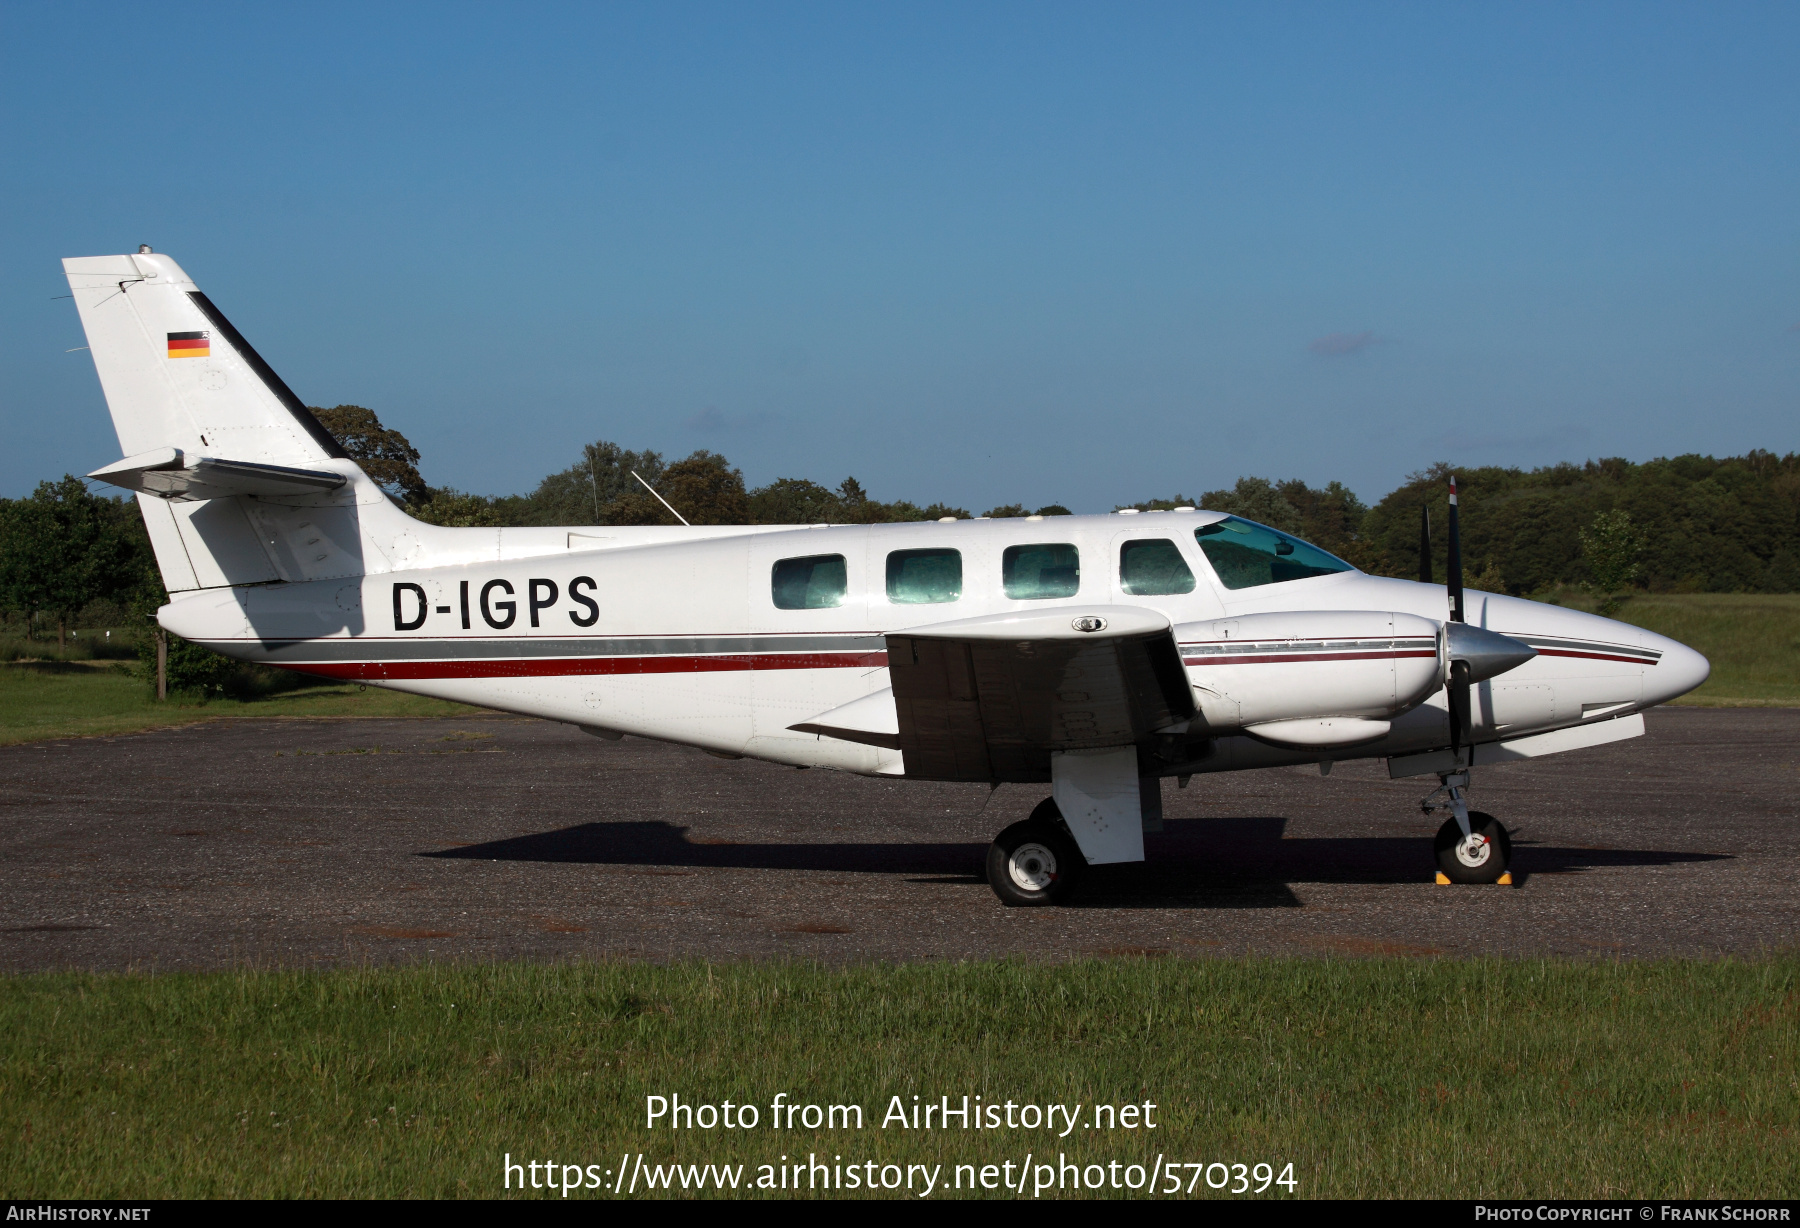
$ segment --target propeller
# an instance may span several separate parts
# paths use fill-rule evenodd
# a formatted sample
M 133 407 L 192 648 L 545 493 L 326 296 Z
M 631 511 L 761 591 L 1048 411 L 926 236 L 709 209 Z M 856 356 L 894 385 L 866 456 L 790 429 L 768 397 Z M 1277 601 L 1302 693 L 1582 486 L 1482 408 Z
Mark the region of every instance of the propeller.
M 1446 584 L 1449 606 L 1449 620 L 1443 626 L 1443 657 L 1447 664 L 1445 681 L 1448 701 L 1451 743 L 1454 751 L 1461 751 L 1472 731 L 1472 686 L 1522 665 L 1537 655 L 1537 650 L 1518 640 L 1465 622 L 1459 513 L 1456 480 L 1453 474 L 1449 482 L 1448 569 Z M 1422 524 L 1421 579 L 1430 583 L 1429 523 L 1427 512 Z
M 1421 516 L 1419 546 L 1419 582 L 1425 584 L 1434 583 L 1431 550 L 1431 543 L 1429 505 L 1421 507 Z
M 1447 584 L 1451 622 L 1465 623 L 1462 561 L 1460 541 L 1459 511 L 1456 478 L 1451 474 L 1449 481 Z
M 1449 603 L 1449 619 L 1451 624 L 1465 624 L 1458 497 L 1455 474 L 1449 477 L 1449 499 L 1446 585 Z M 1452 749 L 1459 752 L 1471 730 L 1471 672 L 1468 661 L 1451 658 L 1448 692 Z

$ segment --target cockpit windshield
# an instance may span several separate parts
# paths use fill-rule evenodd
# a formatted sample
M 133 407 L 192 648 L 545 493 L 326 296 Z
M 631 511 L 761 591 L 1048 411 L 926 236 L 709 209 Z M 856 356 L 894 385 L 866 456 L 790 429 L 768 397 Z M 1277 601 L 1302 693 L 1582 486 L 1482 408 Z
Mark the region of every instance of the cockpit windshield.
M 1197 528 L 1195 538 L 1224 586 L 1235 590 L 1355 570 L 1351 565 L 1312 545 L 1262 525 L 1233 516 Z

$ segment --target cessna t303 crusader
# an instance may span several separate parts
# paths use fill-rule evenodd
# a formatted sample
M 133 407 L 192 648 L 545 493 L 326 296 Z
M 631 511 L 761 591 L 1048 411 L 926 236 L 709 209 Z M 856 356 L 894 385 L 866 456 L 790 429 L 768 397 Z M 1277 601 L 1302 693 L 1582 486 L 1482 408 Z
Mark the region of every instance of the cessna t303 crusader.
M 170 601 L 157 615 L 164 628 L 234 658 L 571 723 L 603 739 L 629 734 L 785 764 L 922 780 L 1048 784 L 1052 796 L 994 839 L 987 878 L 1003 903 L 1028 906 L 1067 899 L 1089 865 L 1143 860 L 1145 831 L 1160 827 L 1162 779 L 1265 767 L 1384 757 L 1392 777 L 1438 778 L 1423 807 L 1446 815 L 1435 841 L 1439 882 L 1510 882 L 1507 829 L 1465 802 L 1474 769 L 1641 736 L 1644 710 L 1699 686 L 1710 667 L 1693 649 L 1625 623 L 1507 596 L 1462 590 L 1453 498 L 1448 585 L 1369 576 L 1306 542 L 1235 516 L 1183 507 L 1168 512 L 874 525 L 442 528 L 409 518 L 352 460 L 172 259 L 144 250 L 63 262 L 125 457 L 89 476 L 136 492 Z

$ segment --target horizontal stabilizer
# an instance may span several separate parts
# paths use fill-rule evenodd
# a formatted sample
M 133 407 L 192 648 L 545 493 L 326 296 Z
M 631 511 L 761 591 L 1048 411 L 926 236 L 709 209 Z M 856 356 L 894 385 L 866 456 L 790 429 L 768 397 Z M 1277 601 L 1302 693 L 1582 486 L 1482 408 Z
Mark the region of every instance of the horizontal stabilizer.
M 340 488 L 348 481 L 344 474 L 195 455 L 170 447 L 121 460 L 90 473 L 87 477 L 175 502 L 193 502 L 241 495 L 270 496 L 295 496 L 325 493 Z
M 900 748 L 898 715 L 891 689 L 884 689 L 789 727 L 798 732 L 819 734 L 847 741 L 893 749 Z

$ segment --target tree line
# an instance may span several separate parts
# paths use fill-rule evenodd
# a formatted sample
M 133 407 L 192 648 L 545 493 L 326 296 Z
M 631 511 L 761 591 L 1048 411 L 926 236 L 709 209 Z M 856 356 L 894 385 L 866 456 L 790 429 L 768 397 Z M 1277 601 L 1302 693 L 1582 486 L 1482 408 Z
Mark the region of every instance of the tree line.
M 1615 458 L 1531 469 L 1488 467 L 1458 470 L 1467 581 L 1482 589 L 1528 596 L 1571 584 L 1607 590 L 1800 592 L 1800 454 L 1754 451 L 1739 457 L 1680 456 L 1640 463 Z M 674 524 L 669 505 L 693 524 L 881 523 L 971 517 L 964 507 L 876 499 L 852 476 L 833 485 L 787 476 L 751 490 L 725 456 L 703 449 L 678 460 L 604 441 L 587 444 L 568 467 L 544 477 L 530 493 L 493 496 L 427 485 L 420 472 L 418 450 L 364 406 L 313 408 L 315 417 L 396 501 L 421 520 L 450 527 Z M 80 478 L 66 476 L 19 499 L 0 499 L 0 608 L 31 637 L 55 626 L 60 643 L 77 622 L 119 617 L 139 626 L 165 600 L 141 518 L 126 499 L 93 492 Z M 1188 505 L 1238 514 L 1313 542 L 1373 574 L 1417 577 L 1421 514 L 1430 514 L 1434 576 L 1444 577 L 1448 464 L 1422 470 L 1371 507 L 1338 481 L 1316 488 L 1301 481 L 1244 477 L 1229 488 L 1123 505 L 1148 510 Z M 991 517 L 1069 514 L 1062 505 L 1004 504 L 981 513 Z
M 1311 541 L 1373 574 L 1417 577 L 1421 517 L 1429 514 L 1435 575 L 1442 577 L 1447 548 L 1447 479 L 1458 475 L 1467 581 L 1486 590 L 1527 596 L 1564 585 L 1702 592 L 1800 592 L 1800 454 L 1759 451 L 1721 459 L 1691 454 L 1639 463 L 1614 458 L 1525 469 L 1500 467 L 1457 469 L 1444 462 L 1414 474 L 1370 508 L 1339 481 L 1315 488 L 1302 481 L 1242 477 L 1230 488 L 1118 506 L 1148 510 L 1186 506 L 1232 512 Z M 547 476 L 529 494 L 485 496 L 426 486 L 414 469 L 389 479 L 389 487 L 418 518 L 445 525 L 673 524 L 674 517 L 634 476 L 634 472 L 693 524 L 875 523 L 971 516 L 963 507 L 873 499 L 853 476 L 831 487 L 805 478 L 783 478 L 751 490 L 724 456 L 703 450 L 670 464 L 656 451 L 636 452 L 599 440 L 568 468 Z M 1030 508 L 1015 502 L 980 513 L 990 517 L 1069 514 L 1061 504 Z M 370 411 L 343 406 L 320 414 L 331 429 L 333 413 Z M 1604 549 L 1594 545 L 1601 524 L 1608 539 Z

